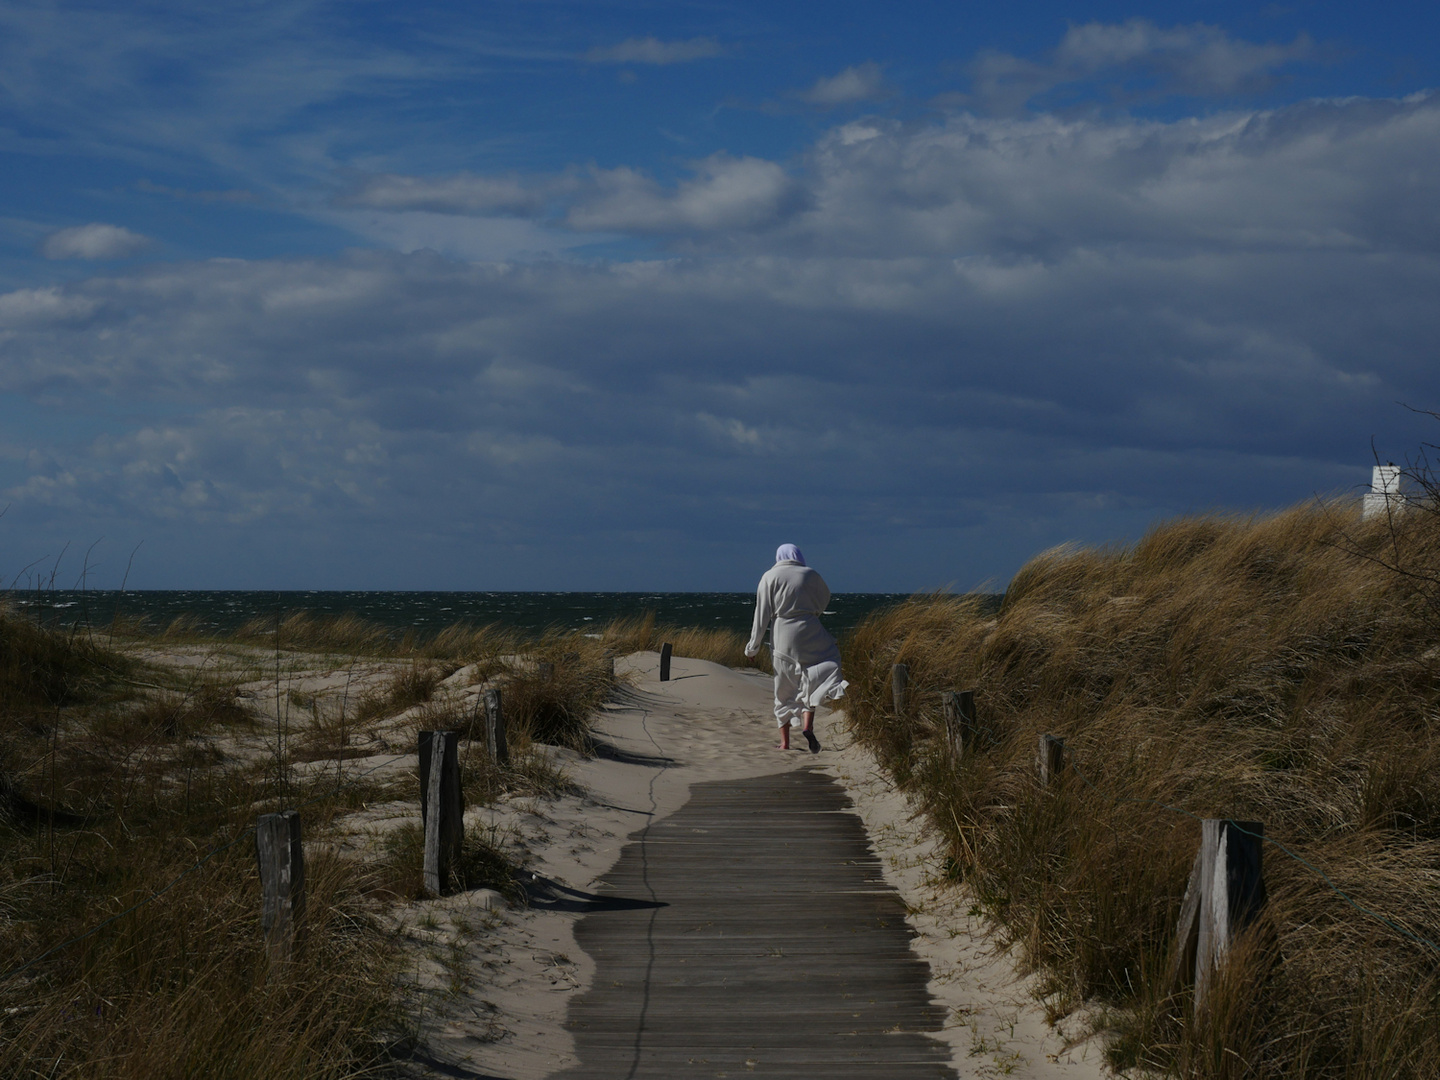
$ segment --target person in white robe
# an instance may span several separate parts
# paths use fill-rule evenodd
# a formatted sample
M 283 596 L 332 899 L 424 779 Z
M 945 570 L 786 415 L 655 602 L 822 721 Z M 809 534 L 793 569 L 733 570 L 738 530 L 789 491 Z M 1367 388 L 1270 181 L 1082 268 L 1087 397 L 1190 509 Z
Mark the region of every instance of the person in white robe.
M 830 590 L 819 573 L 807 566 L 800 550 L 793 544 L 782 544 L 777 551 L 775 565 L 763 575 L 759 583 L 751 637 L 745 650 L 747 657 L 756 657 L 763 643 L 766 629 L 770 629 L 774 678 L 775 714 L 781 734 L 780 750 L 790 750 L 790 727 L 799 721 L 810 752 L 818 753 L 821 747 L 813 730 L 815 709 L 825 701 L 842 698 L 848 684 L 841 676 L 839 646 L 818 620 L 830 600 Z

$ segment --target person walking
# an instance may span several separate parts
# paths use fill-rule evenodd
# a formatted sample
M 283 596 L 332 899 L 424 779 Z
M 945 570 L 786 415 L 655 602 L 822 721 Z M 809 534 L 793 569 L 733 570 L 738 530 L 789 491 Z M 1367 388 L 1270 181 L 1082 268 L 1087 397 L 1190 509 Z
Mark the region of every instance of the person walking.
M 744 653 L 753 659 L 761 648 L 767 627 L 771 629 L 771 646 L 774 675 L 775 714 L 781 735 L 780 750 L 790 750 L 790 727 L 798 720 L 810 751 L 817 754 L 821 748 L 813 729 L 815 709 L 825 701 L 842 698 L 848 684 L 841 676 L 839 647 L 818 619 L 830 600 L 830 590 L 819 573 L 807 566 L 801 550 L 793 544 L 783 544 L 777 549 L 775 565 L 763 575 L 759 583 L 751 636 Z

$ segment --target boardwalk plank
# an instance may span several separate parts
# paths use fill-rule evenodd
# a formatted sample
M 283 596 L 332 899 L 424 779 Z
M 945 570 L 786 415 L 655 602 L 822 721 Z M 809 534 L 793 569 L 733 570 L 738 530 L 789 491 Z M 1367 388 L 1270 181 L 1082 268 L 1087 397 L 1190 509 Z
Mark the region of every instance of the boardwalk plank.
M 580 1065 L 562 1074 L 568 1080 L 661 1077 L 953 1078 L 948 1047 L 924 1033 L 938 1030 L 944 1017 L 927 992 L 928 967 L 911 952 L 902 903 L 885 882 L 880 866 L 842 788 L 824 774 L 806 769 L 757 778 L 699 784 L 684 808 L 636 836 L 599 890 L 602 895 L 633 902 L 588 913 L 577 926 L 577 940 L 598 965 L 592 988 L 571 1003 L 567 1024 L 575 1036 Z

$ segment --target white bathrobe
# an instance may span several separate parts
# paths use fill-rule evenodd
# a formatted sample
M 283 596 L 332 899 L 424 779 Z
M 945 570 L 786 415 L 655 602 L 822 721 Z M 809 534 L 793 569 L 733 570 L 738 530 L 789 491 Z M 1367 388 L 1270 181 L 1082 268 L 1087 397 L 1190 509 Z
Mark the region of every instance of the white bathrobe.
M 828 603 L 831 592 L 819 573 L 797 561 L 783 560 L 776 563 L 760 580 L 751 637 L 745 652 L 750 656 L 758 654 L 767 627 L 771 627 L 775 706 L 778 727 L 800 722 L 800 712 L 843 696 L 848 683 L 841 678 L 839 647 L 818 619 Z

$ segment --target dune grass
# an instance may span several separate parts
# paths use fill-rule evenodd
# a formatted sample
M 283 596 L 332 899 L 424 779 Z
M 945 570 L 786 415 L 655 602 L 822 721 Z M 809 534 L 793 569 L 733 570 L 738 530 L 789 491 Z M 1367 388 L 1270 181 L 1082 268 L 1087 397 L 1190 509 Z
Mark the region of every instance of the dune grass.
M 451 626 L 434 635 L 400 634 L 351 616 L 324 619 L 303 612 L 246 626 L 231 639 L 209 639 L 184 617 L 159 630 L 127 622 L 100 634 L 37 625 L 0 613 L 0 974 L 0 1076 L 107 1077 L 339 1078 L 373 1074 L 406 1047 L 414 1026 L 399 945 L 381 917 L 390 906 L 419 897 L 418 831 L 401 828 L 368 861 L 343 858 L 312 842 L 365 801 L 398 797 L 393 785 L 342 772 L 346 758 L 376 753 L 369 734 L 402 753 L 421 727 L 463 731 L 466 800 L 472 805 L 514 795 L 554 795 L 574 788 L 543 748 L 553 744 L 587 752 L 594 712 L 615 687 L 610 656 L 672 640 L 678 654 L 732 662 L 744 655 L 740 635 L 655 626 L 653 618 L 616 623 L 586 634 L 559 629 L 532 636 L 496 627 Z M 283 805 L 305 805 L 310 923 L 305 951 L 280 980 L 266 977 L 258 923 L 258 885 L 251 828 L 258 813 Z M 159 646 L 227 650 L 234 644 L 286 656 L 319 655 L 321 669 L 370 657 L 394 672 L 336 710 L 297 688 L 261 700 L 237 694 L 240 680 L 271 677 L 271 662 L 169 667 L 135 659 Z M 494 836 L 468 835 L 454 884 L 460 888 L 496 887 L 519 899 L 518 867 Z M 464 667 L 469 681 L 502 689 L 513 758 L 506 770 L 489 761 L 476 706 L 445 682 Z M 274 742 L 285 766 L 221 750 L 246 740 Z M 290 716 L 288 739 L 271 739 L 279 714 Z
M 136 664 L 77 635 L 0 619 L 5 665 L 0 760 L 7 804 L 0 810 L 0 975 L 0 1075 L 143 1077 L 337 1077 L 358 1075 L 404 1037 L 401 1015 L 394 1006 L 393 953 L 375 922 L 366 876 L 319 852 L 310 873 L 312 928 L 307 952 L 282 979 L 264 979 L 251 825 L 255 806 L 271 796 L 265 775 L 213 755 L 190 737 L 238 722 L 249 724 L 224 688 L 204 684 L 185 694 L 140 691 Z M 333 806 L 310 815 L 317 826 L 340 808 Z M 218 846 L 222 849 L 196 868 L 198 857 Z
M 1050 1007 L 1061 1015 L 1086 999 L 1109 1007 L 1112 1064 L 1187 1077 L 1440 1077 L 1440 953 L 1416 939 L 1440 945 L 1440 633 L 1431 607 L 1410 583 L 1367 556 L 1401 547 L 1412 565 L 1440 566 L 1440 528 L 1417 513 L 1399 536 L 1338 506 L 1319 506 L 1256 519 L 1190 518 L 1159 525 L 1132 547 L 1049 551 L 1020 570 L 993 618 L 969 600 L 923 596 L 866 621 L 846 641 L 847 712 L 858 735 L 923 806 L 951 848 L 950 871 L 1047 977 Z M 1199 816 L 1257 820 L 1312 870 L 1268 843 L 1263 854 L 1269 902 L 1195 1022 L 1190 994 L 1166 979 L 1178 911 L 1199 836 Z M 975 689 L 979 749 L 957 765 L 940 737 L 940 691 Z M 1064 737 L 1072 767 L 1057 789 L 1042 792 L 1035 779 L 1037 741 L 1042 732 Z M 889 672 L 897 661 L 909 666 L 910 696 L 904 717 L 894 715 Z M 1394 923 L 1391 927 L 1336 894 L 1317 869 L 1360 905 Z

